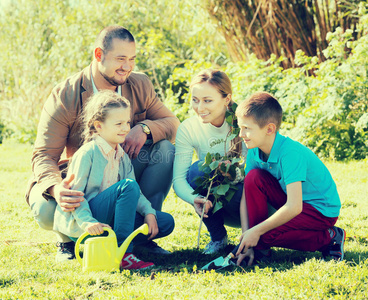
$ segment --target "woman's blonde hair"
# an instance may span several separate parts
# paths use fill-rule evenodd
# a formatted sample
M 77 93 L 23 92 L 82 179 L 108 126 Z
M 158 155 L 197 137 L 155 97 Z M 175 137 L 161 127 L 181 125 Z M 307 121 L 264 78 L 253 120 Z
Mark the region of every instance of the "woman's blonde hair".
M 98 92 L 89 98 L 87 103 L 84 108 L 83 112 L 81 116 L 82 128 L 82 135 L 83 143 L 86 143 L 92 140 L 97 132 L 93 122 L 98 121 L 103 122 L 105 121 L 109 111 L 114 108 L 125 108 L 129 109 L 130 105 L 129 101 L 125 98 L 117 93 L 109 90 L 106 90 Z
M 192 80 L 190 84 L 191 91 L 194 85 L 203 83 L 207 82 L 215 88 L 220 93 L 223 98 L 225 98 L 229 95 L 232 95 L 232 87 L 231 82 L 229 78 L 226 73 L 220 70 L 212 69 L 206 69 L 197 74 Z M 241 137 L 236 137 L 231 141 L 230 146 L 229 155 L 241 155 L 242 148 Z M 232 105 L 235 103 L 231 99 L 227 107 L 227 109 L 232 113 L 236 113 L 232 109 Z

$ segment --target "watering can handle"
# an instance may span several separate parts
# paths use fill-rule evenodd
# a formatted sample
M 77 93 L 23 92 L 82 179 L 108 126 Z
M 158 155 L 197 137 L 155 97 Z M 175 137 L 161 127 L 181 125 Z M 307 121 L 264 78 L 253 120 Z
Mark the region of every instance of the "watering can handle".
M 75 245 L 75 255 L 78 261 L 81 265 L 83 265 L 82 260 L 81 256 L 80 258 L 79 250 L 80 244 L 85 238 L 89 236 L 94 237 L 87 232 L 85 232 L 79 237 Z M 114 231 L 111 229 L 107 227 L 103 227 L 104 230 L 109 232 L 109 236 L 111 234 L 114 234 Z

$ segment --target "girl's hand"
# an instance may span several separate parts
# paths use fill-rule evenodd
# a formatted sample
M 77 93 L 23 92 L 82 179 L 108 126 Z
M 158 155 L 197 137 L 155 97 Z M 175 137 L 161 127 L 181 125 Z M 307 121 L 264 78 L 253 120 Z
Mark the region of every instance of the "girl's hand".
M 149 229 L 149 235 L 148 240 L 152 240 L 158 233 L 159 231 L 157 221 L 155 215 L 151 214 L 147 214 L 144 219 L 144 222 L 148 225 Z
M 92 223 L 86 227 L 86 231 L 91 235 L 99 235 L 103 233 L 103 227 L 107 227 L 111 229 L 111 228 L 108 224 L 100 223 Z
M 194 199 L 194 206 L 195 210 L 200 217 L 202 214 L 203 209 L 204 209 L 204 213 L 203 217 L 206 218 L 209 216 L 207 215 L 210 209 L 212 209 L 212 202 L 208 200 L 206 202 L 206 199 L 202 197 L 199 196 Z

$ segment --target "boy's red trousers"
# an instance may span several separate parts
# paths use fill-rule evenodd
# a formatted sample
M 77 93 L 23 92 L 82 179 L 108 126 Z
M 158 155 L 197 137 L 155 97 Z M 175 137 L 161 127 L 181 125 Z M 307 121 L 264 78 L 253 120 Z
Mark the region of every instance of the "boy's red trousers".
M 297 250 L 306 251 L 323 251 L 329 245 L 331 238 L 328 229 L 332 227 L 336 222 L 339 217 L 326 217 L 311 205 L 307 203 L 303 202 L 303 208 L 301 213 L 286 223 L 266 233 L 261 236 L 256 249 L 267 249 L 271 247 L 280 247 Z M 276 210 L 286 203 L 287 196 L 276 179 L 270 173 L 265 170 L 259 169 L 253 169 L 247 175 L 244 181 L 244 188 L 248 214 L 249 228 L 250 228 L 262 222 L 268 218 L 268 208 L 267 203 L 271 204 Z

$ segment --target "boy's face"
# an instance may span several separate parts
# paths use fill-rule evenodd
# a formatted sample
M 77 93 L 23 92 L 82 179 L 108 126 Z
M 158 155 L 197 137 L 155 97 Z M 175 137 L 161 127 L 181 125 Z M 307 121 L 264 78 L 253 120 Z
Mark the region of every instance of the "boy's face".
M 253 117 L 238 117 L 238 124 L 240 128 L 240 131 L 239 135 L 244 141 L 248 149 L 257 148 L 262 148 L 267 143 L 268 131 L 268 127 L 267 125 L 262 128 L 256 123 Z

